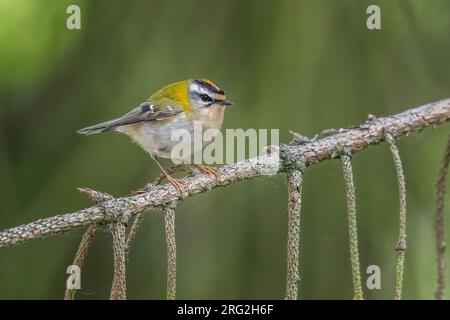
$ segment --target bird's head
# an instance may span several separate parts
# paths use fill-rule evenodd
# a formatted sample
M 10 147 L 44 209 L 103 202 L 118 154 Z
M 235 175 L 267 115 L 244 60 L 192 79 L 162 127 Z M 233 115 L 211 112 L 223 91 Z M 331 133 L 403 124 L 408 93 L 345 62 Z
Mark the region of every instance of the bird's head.
M 211 106 L 224 107 L 233 106 L 232 102 L 226 100 L 225 92 L 218 87 L 215 83 L 210 80 L 204 79 L 190 79 L 169 85 L 163 88 L 153 95 L 151 98 L 158 100 L 163 99 L 169 99 L 176 102 L 182 106 L 185 111 L 199 110 L 211 107 Z
M 192 108 L 207 108 L 213 106 L 219 106 L 226 107 L 231 106 L 234 104 L 226 99 L 225 92 L 221 89 L 213 82 L 211 80 L 203 79 L 195 79 L 190 81 L 189 88 L 189 100 Z

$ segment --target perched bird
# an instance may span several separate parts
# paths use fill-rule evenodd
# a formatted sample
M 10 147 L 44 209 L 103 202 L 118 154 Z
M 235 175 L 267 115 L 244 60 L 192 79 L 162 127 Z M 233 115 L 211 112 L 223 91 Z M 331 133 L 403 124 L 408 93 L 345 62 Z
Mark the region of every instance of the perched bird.
M 139 106 L 121 117 L 84 128 L 77 131 L 77 133 L 87 135 L 99 133 L 112 130 L 123 133 L 129 136 L 149 154 L 151 158 L 155 161 L 165 177 L 179 192 L 183 194 L 182 184 L 179 180 L 171 177 L 158 160 L 158 158 L 171 158 L 172 150 L 179 141 L 173 141 L 172 134 L 176 129 L 184 129 L 191 134 L 191 143 L 194 144 L 194 139 L 199 139 L 197 134 L 194 134 L 194 122 L 200 123 L 203 133 L 208 129 L 220 129 L 223 123 L 225 107 L 233 105 L 230 101 L 226 100 L 225 93 L 212 81 L 205 79 L 191 79 L 171 84 L 159 90 Z M 217 169 L 196 164 L 191 164 L 203 173 L 217 174 Z M 214 136 L 201 135 L 202 142 L 195 144 L 203 147 L 213 140 Z M 199 150 L 191 149 L 193 153 Z

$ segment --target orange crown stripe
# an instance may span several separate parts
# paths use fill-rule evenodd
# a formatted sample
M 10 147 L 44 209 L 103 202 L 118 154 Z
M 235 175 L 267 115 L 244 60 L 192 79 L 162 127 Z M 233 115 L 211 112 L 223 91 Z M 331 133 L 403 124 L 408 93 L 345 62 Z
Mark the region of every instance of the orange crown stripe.
M 218 90 L 220 90 L 220 88 L 212 81 L 208 79 L 203 79 L 201 80 L 207 83 Z

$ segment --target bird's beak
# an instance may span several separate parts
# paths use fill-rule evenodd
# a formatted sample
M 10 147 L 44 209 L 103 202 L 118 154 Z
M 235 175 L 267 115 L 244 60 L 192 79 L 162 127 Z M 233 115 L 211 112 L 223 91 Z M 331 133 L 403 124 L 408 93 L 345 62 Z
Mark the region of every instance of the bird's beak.
M 234 103 L 228 100 L 222 100 L 221 102 L 220 100 L 220 104 L 225 107 L 230 107 L 234 105 Z

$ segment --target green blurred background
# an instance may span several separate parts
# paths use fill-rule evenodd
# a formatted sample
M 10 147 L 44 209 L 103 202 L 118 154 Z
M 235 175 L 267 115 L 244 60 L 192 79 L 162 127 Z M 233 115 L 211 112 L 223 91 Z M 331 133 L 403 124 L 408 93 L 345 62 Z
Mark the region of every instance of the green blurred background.
M 145 153 L 124 136 L 112 134 L 85 137 L 74 134 L 79 128 L 123 114 L 140 103 L 163 85 L 187 78 L 206 77 L 218 83 L 237 105 L 226 113 L 224 128 L 279 128 L 282 143 L 290 140 L 289 129 L 311 136 L 325 128 L 350 126 L 364 121 L 368 113 L 386 115 L 450 96 L 450 4 L 449 0 L 358 1 L 230 0 L 150 1 L 0 0 L 0 229 L 90 206 L 90 202 L 76 191 L 76 186 L 86 186 L 119 196 L 143 186 L 158 174 L 157 168 Z M 287 198 L 285 175 L 259 178 L 188 199 L 177 209 L 178 273 L 178 298 L 220 298 L 276 299 L 284 297 L 287 217 Z M 304 299 L 348 299 L 352 297 L 344 182 L 338 161 L 330 161 L 309 168 L 304 179 L 300 263 L 301 274 L 300 297 Z M 403 297 L 414 299 L 432 299 L 435 286 L 433 227 L 435 180 L 448 130 L 447 125 L 400 140 L 399 145 L 405 168 L 408 193 L 408 244 Z M 382 290 L 366 290 L 367 299 L 393 298 L 395 254 L 394 247 L 398 233 L 398 197 L 395 173 L 387 146 L 382 144 L 354 156 L 354 174 L 356 183 L 361 264 L 363 276 L 368 265 L 380 265 L 382 273 Z M 82 229 L 0 251 L 0 298 L 62 299 L 66 280 L 66 267 L 71 263 L 82 234 Z M 154 212 L 146 216 L 131 251 L 127 277 L 128 297 L 136 299 L 163 299 L 165 295 L 165 246 L 162 213 Z M 101 232 L 96 239 L 82 272 L 82 289 L 77 297 L 83 299 L 108 299 L 112 276 L 111 236 Z M 366 9 L 371 3 L 381 6 L 382 30 L 373 32 L 366 28 Z M 81 6 L 81 30 L 67 30 L 66 9 L 71 3 Z

